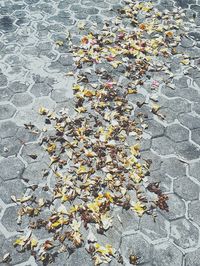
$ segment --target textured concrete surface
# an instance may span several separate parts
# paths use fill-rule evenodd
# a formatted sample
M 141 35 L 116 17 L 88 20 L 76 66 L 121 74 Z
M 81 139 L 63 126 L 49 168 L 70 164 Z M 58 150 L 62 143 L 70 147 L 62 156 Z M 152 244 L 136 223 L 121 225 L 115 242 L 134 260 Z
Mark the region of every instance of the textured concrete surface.
M 27 253 L 18 253 L 12 246 L 13 239 L 17 234 L 16 207 L 10 197 L 25 192 L 30 184 L 39 184 L 44 181 L 40 179 L 41 172 L 47 168 L 48 161 L 43 152 L 37 144 L 41 136 L 40 128 L 44 127 L 44 119 L 37 114 L 39 106 L 44 106 L 50 109 L 58 110 L 66 106 L 71 109 L 73 77 L 66 77 L 65 73 L 71 70 L 72 60 L 71 56 L 66 54 L 67 44 L 59 47 L 54 43 L 58 40 L 65 40 L 67 30 L 75 31 L 75 25 L 78 20 L 85 19 L 89 22 L 96 22 L 100 28 L 104 19 L 112 19 L 116 14 L 116 9 L 124 3 L 117 0 L 22 0 L 0 0 L 0 7 L 0 248 L 0 260 L 6 253 L 10 253 L 12 260 L 8 263 L 0 263 L 0 265 L 40 265 Z M 183 72 L 178 69 L 175 61 L 169 62 L 172 70 L 176 73 L 174 82 L 176 90 L 160 87 L 158 95 L 162 113 L 167 116 L 164 121 L 153 116 L 149 118 L 146 142 L 144 146 L 143 156 L 152 159 L 151 178 L 155 181 L 161 181 L 162 188 L 169 196 L 169 204 L 170 212 L 159 213 L 155 224 L 149 217 L 145 216 L 138 221 L 125 214 L 121 216 L 123 228 L 119 230 L 122 255 L 127 256 L 131 251 L 141 258 L 139 265 L 148 266 L 200 266 L 200 203 L 199 199 L 200 183 L 200 74 L 199 70 L 200 62 L 200 0 L 161 0 L 157 2 L 159 9 L 171 9 L 175 6 L 179 6 L 185 9 L 188 21 L 194 19 L 197 27 L 190 29 L 190 38 L 184 38 L 180 49 L 185 50 L 194 60 L 194 67 L 189 68 Z M 68 257 L 67 253 L 59 257 L 55 265 L 92 265 L 84 250 L 80 249 Z M 33 123 L 36 127 L 30 132 L 25 129 L 24 124 Z M 109 238 L 115 243 L 117 234 L 112 233 Z M 31 159 L 30 154 L 37 154 L 37 160 Z M 115 260 L 110 265 L 119 265 Z M 124 265 L 130 265 L 127 260 Z M 141 95 L 145 98 L 149 95 Z

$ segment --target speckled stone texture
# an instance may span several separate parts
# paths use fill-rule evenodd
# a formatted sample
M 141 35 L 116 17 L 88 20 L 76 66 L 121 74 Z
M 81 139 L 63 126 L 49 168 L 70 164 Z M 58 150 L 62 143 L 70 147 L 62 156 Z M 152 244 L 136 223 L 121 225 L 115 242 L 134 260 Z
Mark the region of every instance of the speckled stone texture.
M 0 0 L 0 7 L 0 248 L 0 265 L 41 265 L 26 253 L 18 253 L 12 246 L 13 240 L 18 233 L 16 206 L 11 200 L 12 195 L 19 196 L 26 191 L 29 184 L 39 184 L 46 181 L 40 178 L 41 173 L 47 169 L 48 161 L 43 151 L 37 144 L 41 137 L 40 129 L 44 127 L 44 119 L 37 114 L 39 106 L 43 106 L 53 110 L 59 110 L 66 106 L 73 113 L 72 85 L 74 79 L 65 75 L 72 67 L 72 57 L 67 52 L 67 41 L 63 46 L 57 47 L 55 41 L 65 41 L 67 29 L 76 32 L 75 25 L 79 20 L 86 20 L 86 25 L 95 21 L 100 29 L 104 20 L 110 20 L 116 15 L 116 11 L 124 2 L 119 0 Z M 194 60 L 194 66 L 188 69 L 186 73 L 180 71 L 176 73 L 176 62 L 171 60 L 170 64 L 176 74 L 174 80 L 175 90 L 163 87 L 159 89 L 158 94 L 162 112 L 167 118 L 163 121 L 152 115 L 148 121 L 149 127 L 146 131 L 147 138 L 144 142 L 142 156 L 152 159 L 151 176 L 152 180 L 161 181 L 161 187 L 169 196 L 170 213 L 160 212 L 155 223 L 148 216 L 138 219 L 127 213 L 120 213 L 122 223 L 121 227 L 115 228 L 110 236 L 111 242 L 119 241 L 121 253 L 127 258 L 133 252 L 140 257 L 139 266 L 200 266 L 200 244 L 199 239 L 200 217 L 200 203 L 199 199 L 200 183 L 200 41 L 200 0 L 160 0 L 154 1 L 159 9 L 172 9 L 175 5 L 185 9 L 188 21 L 193 18 L 197 26 L 190 29 L 189 38 L 182 38 L 181 49 L 186 51 Z M 78 265 L 88 266 L 92 264 L 84 249 L 80 249 L 71 255 L 63 253 L 53 265 L 79 266 Z M 10 263 L 1 263 L 3 256 L 9 252 L 12 259 Z M 30 132 L 24 129 L 24 124 L 35 124 L 34 132 Z M 37 154 L 37 160 L 31 158 L 29 154 Z M 128 260 L 124 260 L 124 265 L 130 265 Z M 114 260 L 111 265 L 120 265 Z M 74 36 L 73 42 L 79 41 Z M 145 99 L 146 95 L 139 95 Z M 26 220 L 23 225 L 26 226 Z

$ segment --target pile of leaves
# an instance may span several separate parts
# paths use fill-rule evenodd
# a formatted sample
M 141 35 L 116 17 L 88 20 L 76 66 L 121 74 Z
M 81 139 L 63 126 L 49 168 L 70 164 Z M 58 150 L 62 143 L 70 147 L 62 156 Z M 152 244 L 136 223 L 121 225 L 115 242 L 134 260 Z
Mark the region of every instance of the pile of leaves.
M 79 46 L 72 43 L 70 33 L 67 40 L 71 45 L 71 50 L 74 58 L 75 70 L 66 74 L 72 75 L 77 79 L 73 87 L 74 93 L 74 107 L 75 115 L 70 116 L 65 108 L 56 113 L 43 107 L 40 108 L 39 113 L 44 116 L 46 123 L 53 125 L 55 130 L 53 135 L 46 134 L 41 143 L 49 155 L 51 162 L 49 166 L 52 173 L 53 184 L 42 186 L 32 185 L 30 195 L 12 199 L 20 205 L 18 223 L 20 224 L 25 216 L 30 216 L 29 230 L 26 235 L 22 236 L 15 241 L 14 245 L 23 250 L 29 249 L 35 257 L 45 263 L 52 262 L 59 253 L 66 252 L 70 253 L 76 248 L 84 246 L 94 261 L 94 264 L 109 263 L 113 257 L 117 257 L 123 264 L 123 260 L 118 251 L 109 244 L 109 238 L 106 246 L 98 242 L 98 234 L 103 234 L 113 226 L 113 211 L 118 207 L 131 211 L 136 215 L 140 217 L 145 214 L 154 216 L 157 208 L 168 211 L 167 196 L 162 193 L 158 183 L 149 183 L 148 178 L 151 160 L 142 160 L 140 152 L 140 145 L 143 135 L 143 130 L 148 127 L 146 120 L 147 114 L 134 111 L 144 104 L 139 102 L 135 105 L 128 99 L 129 95 L 135 95 L 152 73 L 161 72 L 166 74 L 166 83 L 170 83 L 173 76 L 164 60 L 176 54 L 176 50 L 184 30 L 182 19 L 184 15 L 181 10 L 176 9 L 171 12 L 167 11 L 160 12 L 149 2 L 126 0 L 124 7 L 119 10 L 119 15 L 111 22 L 106 22 L 101 31 L 91 32 L 81 37 Z M 34 231 L 42 228 L 49 232 L 49 239 L 38 241 L 34 235 Z M 152 97 L 150 110 L 161 119 L 165 118 L 159 111 L 159 106 L 156 99 Z M 150 87 L 155 92 L 159 84 L 155 79 Z M 48 198 L 40 197 L 38 191 L 47 192 Z M 78 25 L 79 29 L 84 30 L 84 23 Z M 89 232 L 85 239 L 84 235 L 85 229 Z M 48 215 L 44 218 L 44 214 L 48 208 Z M 44 177 L 49 173 L 45 172 Z M 58 45 L 63 45 L 59 41 Z

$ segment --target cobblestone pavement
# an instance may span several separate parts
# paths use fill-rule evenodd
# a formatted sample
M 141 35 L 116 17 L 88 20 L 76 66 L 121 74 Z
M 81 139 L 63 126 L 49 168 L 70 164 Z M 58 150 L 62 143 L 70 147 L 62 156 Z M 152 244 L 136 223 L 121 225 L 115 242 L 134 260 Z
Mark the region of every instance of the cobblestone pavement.
M 92 22 L 96 22 L 100 28 L 104 19 L 112 19 L 121 5 L 119 0 L 11 0 L 0 0 L 0 7 L 0 248 L 0 258 L 9 252 L 12 259 L 9 263 L 0 263 L 0 265 L 41 265 L 26 253 L 17 253 L 12 244 L 17 234 L 18 227 L 16 219 L 16 207 L 11 199 L 11 195 L 18 195 L 26 191 L 29 185 L 41 182 L 40 176 L 43 170 L 47 169 L 48 163 L 44 153 L 37 144 L 41 136 L 40 129 L 44 127 L 43 118 L 38 115 L 38 109 L 41 105 L 54 110 L 59 110 L 66 106 L 70 109 L 73 102 L 72 95 L 73 78 L 64 76 L 66 72 L 71 70 L 72 60 L 71 56 L 67 53 L 67 44 L 59 47 L 54 43 L 58 40 L 66 40 L 66 29 L 74 30 L 76 21 L 87 18 L 88 29 Z M 172 9 L 175 5 L 180 6 L 186 10 L 188 20 L 194 19 L 197 27 L 190 30 L 190 38 L 183 38 L 180 49 L 185 50 L 194 60 L 194 67 L 183 72 L 178 69 L 176 60 L 171 60 L 171 69 L 176 73 L 174 81 L 175 90 L 164 87 L 159 88 L 159 101 L 162 107 L 161 111 L 167 118 L 163 121 L 152 115 L 148 121 L 149 127 L 146 131 L 143 152 L 143 157 L 152 159 L 151 176 L 152 180 L 161 181 L 162 188 L 169 196 L 169 203 L 170 213 L 159 212 L 156 224 L 147 216 L 138 219 L 130 213 L 121 213 L 122 226 L 114 226 L 109 235 L 111 242 L 120 243 L 121 253 L 127 258 L 132 251 L 141 258 L 139 265 L 148 266 L 200 266 L 200 203 L 199 199 L 200 181 L 200 73 L 198 68 L 200 64 L 200 0 L 160 0 L 157 6 L 161 9 Z M 55 265 L 81 265 L 88 266 L 92 264 L 84 249 L 80 249 L 71 255 L 65 254 L 57 258 Z M 24 124 L 31 123 L 37 127 L 32 134 L 26 130 Z M 148 89 L 146 94 L 137 96 L 143 99 L 148 96 Z M 30 157 L 31 153 L 39 156 L 35 160 Z M 114 261 L 110 265 L 117 266 L 118 262 Z M 46 237 L 40 233 L 37 237 Z M 124 265 L 130 265 L 125 259 Z

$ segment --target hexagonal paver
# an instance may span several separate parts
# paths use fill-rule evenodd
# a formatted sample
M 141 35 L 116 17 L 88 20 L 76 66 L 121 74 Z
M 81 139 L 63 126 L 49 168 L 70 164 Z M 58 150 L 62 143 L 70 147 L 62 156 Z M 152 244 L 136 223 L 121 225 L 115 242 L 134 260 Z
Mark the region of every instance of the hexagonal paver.
M 199 266 L 200 258 L 200 248 L 195 251 L 187 253 L 185 257 L 185 266 Z
M 200 150 L 197 146 L 193 144 L 188 141 L 183 142 L 179 143 L 178 143 L 175 148 L 176 154 L 187 160 L 191 160 L 196 159 L 200 157 Z
M 10 180 L 18 178 L 20 178 L 22 174 L 24 169 L 24 165 L 18 158 L 14 157 L 9 157 L 11 158 L 7 158 L 0 160 L 0 169 L 1 169 L 0 173 L 0 177 L 4 180 Z
M 22 145 L 22 142 L 18 139 L 15 137 L 10 137 L 8 138 L 2 139 L 0 143 L 0 155 L 4 157 L 12 156 L 13 155 L 17 155 Z
M 145 160 L 150 160 L 151 162 L 150 170 L 153 171 L 160 169 L 161 163 L 162 162 L 161 158 L 157 155 L 150 151 L 143 151 L 145 152 L 141 152 L 141 158 Z
M 199 186 L 192 181 L 189 177 L 185 176 L 185 177 L 175 180 L 174 181 L 174 192 L 182 198 L 186 200 L 193 200 L 198 199 L 199 193 Z
M 21 154 L 20 154 L 23 159 L 28 163 L 36 162 L 40 161 L 44 161 L 45 160 L 46 162 L 50 162 L 49 157 L 45 151 L 46 150 L 37 143 L 31 143 L 29 144 L 24 145 L 22 149 Z
M 149 182 L 158 182 L 160 183 L 160 187 L 163 192 L 168 192 L 168 194 L 171 190 L 172 184 L 172 179 L 165 174 L 167 173 L 160 171 L 162 170 L 158 170 L 154 171 L 150 171 L 150 174 L 148 178 Z
M 32 132 L 24 127 L 20 127 L 17 132 L 16 137 L 16 138 L 20 140 L 22 144 L 25 143 L 36 141 L 39 137 L 40 136 L 40 132 L 35 126 Z
M 31 94 L 25 93 L 18 93 L 14 95 L 12 99 L 12 102 L 15 106 L 20 107 L 28 105 L 32 103 L 33 99 L 30 95 Z
M 171 238 L 174 240 L 175 244 L 185 249 L 188 248 L 195 247 L 198 243 L 199 236 L 199 232 L 197 228 L 190 222 L 187 220 L 183 218 L 171 222 Z
M 160 137 L 152 140 L 152 149 L 158 153 L 162 155 L 164 155 L 173 154 L 174 152 L 174 142 L 172 141 L 168 138 L 164 136 L 162 137 Z
M 13 232 L 17 230 L 18 228 L 19 230 L 19 225 L 17 225 L 17 216 L 18 218 L 17 211 L 18 207 L 16 206 L 12 206 L 7 208 L 6 209 L 1 220 L 1 222 L 6 229 L 10 232 Z
M 20 198 L 22 196 L 26 189 L 24 184 L 21 181 L 17 180 L 10 180 L 8 181 L 2 182 L 0 185 L 0 192 L 1 198 L 6 204 L 13 203 L 11 196 L 15 196 Z
M 4 74 L 0 72 L 0 87 L 3 87 L 7 85 L 7 78 Z
M 183 255 L 179 249 L 175 247 L 172 243 L 167 242 L 163 242 L 165 243 L 155 245 L 153 249 L 153 255 L 152 266 L 181 266 L 182 264 Z
M 39 161 L 41 162 L 35 162 L 28 165 L 24 172 L 22 177 L 24 180 L 29 182 L 29 184 L 40 184 L 45 182 L 46 181 L 43 177 L 43 171 L 47 170 L 48 169 L 48 165 L 46 163 Z
M 190 203 L 189 204 L 189 218 L 193 221 L 199 225 L 200 225 L 200 201 L 194 201 Z
M 139 227 L 139 218 L 135 215 L 133 211 L 127 211 L 123 210 L 122 213 L 120 213 L 119 212 L 118 217 L 120 217 L 122 223 L 120 227 L 120 225 L 118 225 L 117 229 L 121 231 L 122 233 L 128 231 L 133 231 L 138 229 Z M 117 223 L 113 223 L 114 225 Z M 116 218 L 116 215 L 115 216 Z
M 169 222 L 167 222 L 165 218 L 159 213 L 158 213 L 156 218 L 154 222 L 154 219 L 149 215 L 145 215 L 141 218 L 140 223 L 140 227 L 139 227 L 142 233 L 143 233 L 147 236 L 152 240 L 154 240 L 162 238 L 166 238 L 168 234 Z
M 11 137 L 15 135 L 18 129 L 18 127 L 14 122 L 10 121 L 6 121 L 4 122 L 0 122 L 0 137 L 3 138 Z
M 183 141 L 188 140 L 189 136 L 189 130 L 188 130 L 180 125 L 178 124 L 174 124 L 172 125 L 171 125 L 166 128 L 165 135 L 171 139 L 172 140 L 176 142 L 180 142 Z
M 0 102 L 5 101 L 9 101 L 13 94 L 13 92 L 7 88 L 0 88 Z
M 28 90 L 29 84 L 27 83 L 21 83 L 20 81 L 16 81 L 14 82 L 9 85 L 9 89 L 15 93 L 19 93 L 24 92 Z
M 93 260 L 92 262 L 90 255 L 89 257 L 87 251 L 83 248 L 79 250 L 77 250 L 69 257 L 68 264 L 69 265 L 79 266 L 79 265 L 83 264 L 84 261 L 85 265 L 92 266 L 93 264 Z M 60 260 L 60 264 L 59 265 L 61 265 L 65 266 L 66 265 L 66 261 L 61 258 Z M 57 261 L 56 264 L 54 265 L 58 265 L 57 263 L 58 263 Z
M 16 239 L 20 237 L 20 235 L 17 237 L 13 237 L 5 240 L 1 246 L 1 251 L 4 255 L 8 253 L 8 252 L 10 253 L 11 261 L 10 263 L 3 264 L 3 266 L 10 265 L 14 265 L 19 264 L 24 262 L 24 263 L 26 266 L 25 262 L 29 259 L 30 255 L 30 251 L 28 252 L 20 252 L 20 250 L 13 247 L 13 243 L 14 243 Z
M 147 122 L 148 126 L 148 127 L 146 131 L 151 134 L 152 138 L 159 137 L 163 135 L 164 133 L 164 126 L 160 123 L 154 120 L 151 120 Z
M 185 114 L 187 113 L 179 115 L 178 120 L 179 120 L 181 124 L 190 129 L 193 129 L 200 128 L 200 118 L 198 117 L 196 117 L 190 114 Z
M 46 96 L 51 92 L 52 88 L 51 86 L 45 83 L 35 83 L 32 87 L 30 91 L 34 96 L 35 94 L 35 98 L 36 97 Z
M 186 175 L 186 164 L 179 160 L 175 157 L 171 157 L 173 158 L 167 158 L 163 160 L 161 167 L 161 172 L 168 175 L 173 178 L 177 178 L 182 177 Z
M 16 112 L 16 108 L 13 106 L 9 104 L 2 104 L 4 105 L 0 105 L 0 120 L 11 118 L 15 113 Z
M 183 217 L 185 215 L 186 209 L 184 201 L 180 199 L 177 195 L 173 194 L 169 194 L 168 196 L 169 198 L 167 202 L 167 203 L 169 207 L 169 212 L 162 211 L 162 214 L 166 219 L 171 220 L 172 220 Z
M 190 163 L 189 168 L 189 174 L 194 177 L 200 182 L 200 161 L 197 161 L 193 163 Z
M 139 261 L 139 263 L 143 263 L 148 262 L 151 260 L 151 249 L 150 244 L 139 234 L 138 233 L 131 235 L 122 237 L 121 249 L 121 253 L 123 257 L 125 257 L 128 262 L 129 260 L 130 255 L 134 255 L 140 258 Z
M 193 141 L 199 145 L 200 145 L 200 128 L 195 129 L 191 130 L 191 137 L 192 141 Z

